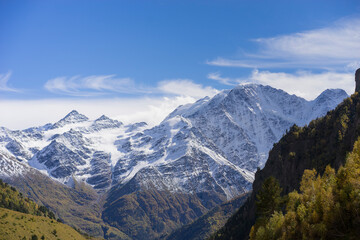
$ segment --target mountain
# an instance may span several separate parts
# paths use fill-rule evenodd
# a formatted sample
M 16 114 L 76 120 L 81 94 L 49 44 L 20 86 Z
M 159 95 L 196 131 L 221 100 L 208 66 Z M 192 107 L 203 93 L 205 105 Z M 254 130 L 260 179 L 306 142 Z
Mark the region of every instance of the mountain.
M 301 178 L 305 169 L 315 169 L 318 173 L 322 174 L 328 165 L 337 170 L 341 166 L 345 164 L 347 154 L 352 151 L 353 146 L 360 134 L 360 95 L 357 91 L 351 97 L 344 100 L 335 110 L 331 111 L 324 117 L 310 122 L 308 126 L 301 128 L 293 126 L 285 136 L 276 144 L 270 152 L 268 160 L 264 168 L 256 173 L 253 185 L 253 192 L 246 204 L 244 204 L 234 216 L 230 218 L 223 228 L 213 235 L 211 239 L 247 239 L 251 226 L 254 224 L 256 216 L 256 208 L 255 204 L 256 196 L 265 180 L 272 176 L 276 178 L 279 182 L 284 194 L 287 194 L 293 190 L 298 190 L 300 185 Z
M 51 178 L 57 182 L 53 184 L 71 196 L 67 199 L 75 206 L 83 200 L 93 206 L 97 205 L 95 217 L 89 220 L 96 225 L 90 230 L 102 236 L 107 232 L 98 226 L 114 226 L 130 237 L 137 239 L 154 238 L 168 233 L 175 229 L 196 219 L 212 208 L 224 202 L 249 191 L 257 168 L 263 166 L 271 148 L 293 124 L 305 125 L 312 119 L 325 115 L 347 96 L 343 89 L 327 90 L 314 100 L 309 101 L 268 86 L 250 84 L 223 91 L 212 98 L 203 98 L 195 103 L 179 107 L 155 127 L 150 128 L 144 123 L 125 125 L 119 121 L 103 116 L 95 120 L 91 120 L 76 111 L 71 112 L 58 122 L 20 131 L 14 131 L 0 127 L 0 174 L 7 181 L 28 189 L 27 193 L 36 199 L 44 198 L 33 190 L 33 185 L 27 181 L 41 174 L 37 179 Z M 78 193 L 78 202 L 70 189 L 81 183 L 91 189 Z M 72 211 L 73 217 L 63 214 L 67 220 L 72 221 L 80 215 L 79 211 Z M 58 207 L 50 202 L 53 207 Z M 85 223 L 80 226 L 85 228 Z

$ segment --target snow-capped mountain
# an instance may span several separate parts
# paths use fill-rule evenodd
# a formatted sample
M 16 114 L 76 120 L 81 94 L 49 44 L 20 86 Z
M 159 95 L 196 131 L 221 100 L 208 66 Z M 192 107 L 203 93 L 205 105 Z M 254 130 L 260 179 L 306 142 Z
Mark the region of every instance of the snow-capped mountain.
M 342 101 L 348 95 L 342 90 L 326 90 L 319 97 L 312 101 L 307 101 L 294 95 L 290 95 L 283 91 L 266 86 L 251 84 L 224 91 L 212 98 L 203 98 L 195 103 L 179 107 L 157 126 L 150 128 L 144 123 L 127 125 L 104 116 L 92 121 L 75 110 L 56 123 L 15 132 L 5 128 L 0 128 L 0 175 L 20 174 L 30 168 L 34 168 L 62 183 L 71 185 L 73 179 L 86 182 L 94 188 L 104 191 L 113 186 L 122 186 L 132 181 L 141 189 L 155 188 L 172 192 L 203 194 L 209 194 L 219 198 L 216 202 L 220 202 L 238 195 L 250 189 L 256 169 L 262 167 L 273 144 L 278 141 L 288 128 L 294 124 L 305 125 L 311 120 L 324 115 Z

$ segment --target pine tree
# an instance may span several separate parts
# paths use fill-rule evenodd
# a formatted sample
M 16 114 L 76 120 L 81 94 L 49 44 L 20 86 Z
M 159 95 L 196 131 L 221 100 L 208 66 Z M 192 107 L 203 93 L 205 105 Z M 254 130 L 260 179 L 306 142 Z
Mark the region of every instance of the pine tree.
M 264 182 L 262 186 L 262 188 L 257 195 L 256 207 L 257 209 L 258 217 L 261 218 L 265 219 L 269 219 L 274 212 L 276 211 L 280 211 L 281 210 L 281 206 L 282 200 L 281 195 L 280 195 L 282 191 L 278 182 L 274 177 L 268 177 Z

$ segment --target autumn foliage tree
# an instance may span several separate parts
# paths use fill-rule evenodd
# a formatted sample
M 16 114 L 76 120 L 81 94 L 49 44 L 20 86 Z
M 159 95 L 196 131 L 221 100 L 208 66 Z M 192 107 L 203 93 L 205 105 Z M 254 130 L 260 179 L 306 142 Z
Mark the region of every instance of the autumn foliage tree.
M 352 239 L 358 239 L 360 235 L 360 139 L 354 143 L 353 151 L 348 155 L 345 166 L 341 167 L 336 174 L 334 169 L 329 166 L 327 166 L 323 175 L 321 176 L 314 170 L 305 170 L 302 179 L 300 187 L 300 192 L 294 191 L 287 195 L 287 200 L 285 214 L 279 209 L 269 204 L 267 209 L 258 209 L 258 211 L 269 214 L 271 211 L 271 215 L 266 221 L 258 220 L 250 232 L 250 239 Z

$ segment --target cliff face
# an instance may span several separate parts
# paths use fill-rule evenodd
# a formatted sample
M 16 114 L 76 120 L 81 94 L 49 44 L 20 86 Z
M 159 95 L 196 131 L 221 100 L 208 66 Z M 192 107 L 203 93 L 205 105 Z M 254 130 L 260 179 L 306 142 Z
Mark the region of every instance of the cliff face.
M 358 92 L 360 89 L 360 68 L 358 69 L 357 70 L 355 74 L 355 79 L 356 85 L 355 92 Z
M 273 176 L 278 179 L 285 195 L 294 189 L 298 189 L 301 177 L 305 169 L 315 169 L 321 174 L 327 165 L 337 169 L 344 164 L 347 153 L 351 151 L 354 143 L 360 134 L 360 94 L 358 91 L 342 103 L 334 110 L 329 112 L 325 117 L 312 121 L 308 126 L 301 128 L 293 126 L 287 134 L 276 144 L 270 152 L 268 160 L 264 168 L 256 173 L 253 185 L 253 193 L 246 203 L 226 224 L 212 239 L 247 239 L 251 227 L 255 221 L 255 203 L 256 195 L 260 189 L 263 182 L 268 177 Z M 359 69 L 356 74 L 360 74 Z

